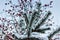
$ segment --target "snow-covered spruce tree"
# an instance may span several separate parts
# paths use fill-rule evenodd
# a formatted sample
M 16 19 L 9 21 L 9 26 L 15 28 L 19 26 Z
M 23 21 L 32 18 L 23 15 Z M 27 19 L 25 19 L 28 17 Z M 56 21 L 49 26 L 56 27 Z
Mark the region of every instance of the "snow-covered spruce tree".
M 34 37 L 32 37 L 32 34 L 33 32 L 42 33 L 43 33 L 47 30 L 51 30 L 50 29 L 49 27 L 45 28 L 39 28 L 45 24 L 45 23 L 47 19 L 49 23 L 50 19 L 47 18 L 51 15 L 51 12 L 46 10 L 44 10 L 48 7 L 53 7 L 49 5 L 51 5 L 53 1 L 52 1 L 48 4 L 42 5 L 40 0 L 36 1 L 38 0 L 17 0 L 18 2 L 18 4 L 15 4 L 11 1 L 13 0 L 7 0 L 9 1 L 5 3 L 6 7 L 8 6 L 12 9 L 4 9 L 2 10 L 6 13 L 4 14 L 8 16 L 8 18 L 6 17 L 3 18 L 2 16 L 1 20 L 0 18 L 2 25 L 0 25 L 1 29 L 2 27 L 1 31 L 2 29 L 2 34 L 5 35 L 4 40 L 10 40 L 8 39 L 13 40 L 40 40 L 38 39 L 42 40 L 44 39 L 36 38 L 36 36 Z M 48 35 L 49 40 L 51 39 L 51 38 L 55 33 L 54 31 L 49 37 Z M 48 24 L 50 25 L 45 25 L 48 26 L 52 26 L 52 24 Z M 37 35 L 35 34 L 33 34 L 33 35 Z M 57 32 L 56 31 L 56 33 L 57 33 Z M 39 36 L 40 36 L 40 35 L 39 34 Z

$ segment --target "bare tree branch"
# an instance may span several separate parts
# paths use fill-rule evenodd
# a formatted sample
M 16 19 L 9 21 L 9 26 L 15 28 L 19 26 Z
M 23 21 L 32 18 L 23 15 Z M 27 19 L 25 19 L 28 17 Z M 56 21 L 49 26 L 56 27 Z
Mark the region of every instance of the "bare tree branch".
M 60 28 L 58 28 L 58 29 L 48 36 L 49 40 L 51 40 L 51 39 L 54 35 L 60 31 Z
M 40 26 L 44 24 L 44 23 L 48 18 L 51 14 L 50 10 L 47 15 L 46 13 L 46 17 L 45 15 L 44 19 L 42 19 L 40 23 L 36 26 L 35 30 L 37 30 Z
M 46 28 L 44 29 L 32 30 L 32 32 L 38 32 L 43 33 L 47 30 L 50 30 L 50 28 Z

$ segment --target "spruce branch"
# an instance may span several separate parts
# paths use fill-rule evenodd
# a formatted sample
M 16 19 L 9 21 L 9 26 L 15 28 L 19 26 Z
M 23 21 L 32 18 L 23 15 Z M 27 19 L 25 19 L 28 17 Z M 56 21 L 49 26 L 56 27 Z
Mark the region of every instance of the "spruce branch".
M 49 10 L 47 15 L 46 13 L 46 15 L 36 27 L 35 30 L 36 30 L 41 26 L 44 24 L 44 23 L 48 18 L 51 14 L 51 12 Z
M 29 23 L 28 17 L 27 17 L 26 13 L 22 16 L 24 16 L 26 24 L 28 25 Z
M 48 36 L 49 40 L 51 40 L 51 39 L 54 35 L 60 31 L 60 28 L 58 28 L 58 29 Z
M 31 27 L 34 20 L 37 13 L 38 12 L 34 12 L 32 15 L 31 19 L 28 25 L 28 39 L 30 35 L 30 34 L 32 30 Z
M 38 5 L 37 6 L 38 12 L 40 12 L 41 6 L 41 2 L 36 4 Z
M 30 27 L 31 27 L 34 20 L 36 16 L 36 14 L 39 14 L 36 12 L 35 11 L 32 15 L 30 23 Z
M 46 28 L 44 29 L 32 30 L 32 32 L 38 32 L 43 33 L 47 30 L 50 30 L 50 28 Z

